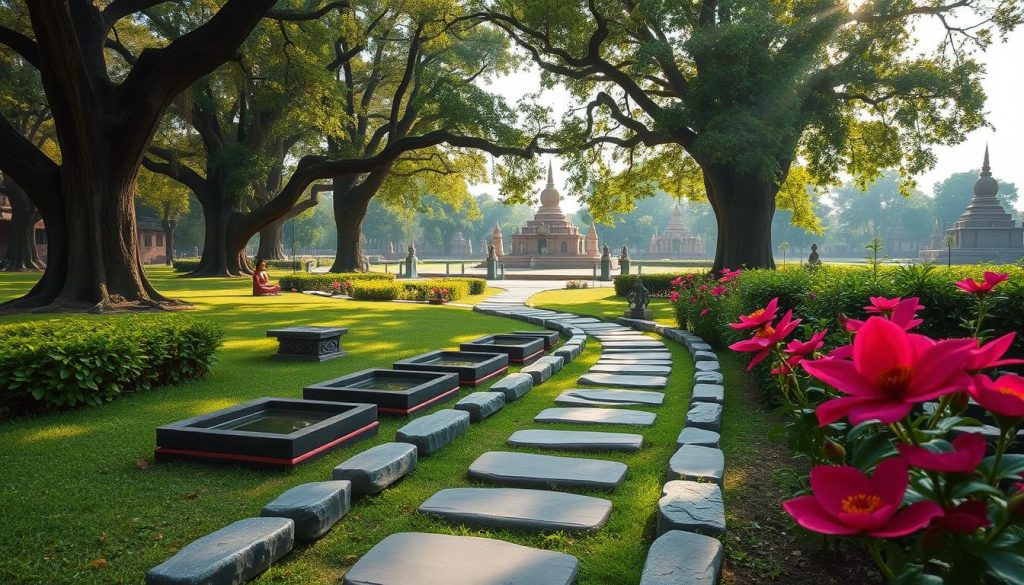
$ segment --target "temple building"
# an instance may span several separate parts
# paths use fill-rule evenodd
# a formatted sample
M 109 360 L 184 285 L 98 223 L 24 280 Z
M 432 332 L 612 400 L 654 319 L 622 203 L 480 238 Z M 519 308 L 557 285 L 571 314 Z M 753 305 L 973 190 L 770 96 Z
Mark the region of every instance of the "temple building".
M 559 191 L 555 188 L 552 169 L 549 162 L 547 185 L 540 195 L 541 206 L 537 211 L 533 219 L 511 236 L 511 246 L 504 254 L 503 261 L 507 267 L 536 268 L 592 268 L 601 258 L 595 226 L 591 226 L 589 234 L 585 235 L 565 216 L 559 205 L 561 197 Z M 494 235 L 496 252 L 501 238 L 500 231 L 496 230 Z
M 680 207 L 677 203 L 674 207 L 672 218 L 661 234 L 653 236 L 649 245 L 646 256 L 650 258 L 697 258 L 705 256 L 700 235 L 691 235 L 688 229 L 684 226 Z
M 973 195 L 965 211 L 946 233 L 952 240 L 951 253 L 952 261 L 959 264 L 967 264 L 987 262 L 1008 263 L 1024 258 L 1024 227 L 1017 226 L 1011 215 L 1007 212 L 997 197 L 999 188 L 998 182 L 992 177 L 989 159 L 987 146 L 980 175 L 974 186 Z M 922 250 L 920 257 L 925 260 L 947 262 L 948 249 L 944 246 L 937 249 Z

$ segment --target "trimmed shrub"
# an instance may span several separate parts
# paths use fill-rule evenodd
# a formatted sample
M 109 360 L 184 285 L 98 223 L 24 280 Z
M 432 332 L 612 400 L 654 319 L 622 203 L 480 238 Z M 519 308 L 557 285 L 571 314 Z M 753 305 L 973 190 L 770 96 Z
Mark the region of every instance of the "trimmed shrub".
M 353 299 L 367 301 L 391 301 L 401 298 L 405 290 L 404 285 L 393 280 L 381 279 L 369 280 L 353 281 L 352 290 L 351 295 Z
M 214 353 L 223 340 L 221 330 L 212 324 L 181 315 L 115 317 L 100 320 L 74 317 L 4 326 L 0 327 L 0 395 L 5 409 L 15 411 L 102 404 L 120 395 L 165 385 L 173 385 L 205 376 L 214 362 Z
M 389 273 L 367 272 L 356 272 L 354 273 L 300 273 L 281 276 L 279 282 L 283 291 L 288 291 L 294 289 L 298 291 L 310 291 L 314 290 L 330 292 L 333 283 L 349 281 L 355 282 L 384 281 L 395 281 L 395 275 Z
M 642 278 L 645 286 L 651 296 L 660 297 L 667 297 L 671 291 L 671 281 L 676 278 L 679 274 L 661 273 L 638 275 L 634 274 L 626 275 L 621 275 L 614 277 L 614 285 L 616 296 L 627 296 L 633 289 L 637 278 Z
M 175 259 L 172 264 L 174 272 L 191 272 L 198 268 L 200 261 L 199 259 Z
M 444 279 L 449 280 L 463 281 L 467 283 L 469 287 L 469 295 L 479 295 L 485 293 L 487 286 L 487 282 L 485 279 L 475 278 L 458 278 L 454 279 Z
M 432 291 L 433 288 L 444 288 L 448 290 L 448 294 L 446 298 L 451 301 L 457 301 L 469 295 L 470 287 L 469 283 L 464 280 L 456 279 L 432 279 L 428 280 L 409 282 L 403 282 L 404 291 L 401 298 L 407 300 L 425 301 L 433 296 Z

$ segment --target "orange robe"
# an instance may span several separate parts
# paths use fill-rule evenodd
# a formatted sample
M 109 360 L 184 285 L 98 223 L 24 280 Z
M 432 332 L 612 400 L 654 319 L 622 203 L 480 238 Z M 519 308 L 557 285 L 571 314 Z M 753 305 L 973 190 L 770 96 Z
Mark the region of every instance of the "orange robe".
M 266 271 L 259 271 L 253 274 L 253 295 L 256 296 L 275 295 L 280 293 L 280 285 L 270 285 L 269 276 Z

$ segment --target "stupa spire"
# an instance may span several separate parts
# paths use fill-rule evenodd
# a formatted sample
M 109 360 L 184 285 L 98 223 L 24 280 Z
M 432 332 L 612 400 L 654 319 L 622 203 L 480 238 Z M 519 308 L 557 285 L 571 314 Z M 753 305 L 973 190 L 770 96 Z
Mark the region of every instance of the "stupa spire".
M 553 171 L 552 162 L 549 158 L 549 166 L 548 170 L 547 183 L 546 188 L 554 188 Z
M 989 149 L 987 143 L 986 145 L 981 175 L 984 176 L 991 176 L 991 171 L 989 155 Z

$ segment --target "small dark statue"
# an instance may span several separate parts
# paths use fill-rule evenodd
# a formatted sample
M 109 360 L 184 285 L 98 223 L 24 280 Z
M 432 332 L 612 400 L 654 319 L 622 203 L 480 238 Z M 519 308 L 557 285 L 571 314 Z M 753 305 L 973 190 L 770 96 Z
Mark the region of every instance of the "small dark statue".
M 623 246 L 621 250 L 620 257 L 620 261 L 623 260 L 629 260 L 628 251 L 626 246 Z
M 643 283 L 642 278 L 637 278 L 633 290 L 627 297 L 629 303 L 629 307 L 624 315 L 628 318 L 635 319 L 651 320 L 652 313 L 647 308 L 650 301 L 649 291 Z
M 819 266 L 822 264 L 818 251 L 818 247 L 817 244 L 811 244 L 811 251 L 810 255 L 808 259 L 807 265 L 812 267 Z
M 609 247 L 606 243 L 603 247 L 603 251 L 602 258 L 610 258 L 610 249 Z
M 492 244 L 488 244 L 487 248 L 488 252 L 487 257 L 488 261 L 496 258 L 496 253 L 495 246 Z

